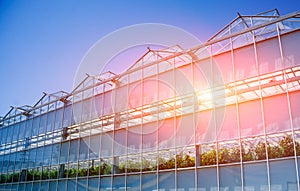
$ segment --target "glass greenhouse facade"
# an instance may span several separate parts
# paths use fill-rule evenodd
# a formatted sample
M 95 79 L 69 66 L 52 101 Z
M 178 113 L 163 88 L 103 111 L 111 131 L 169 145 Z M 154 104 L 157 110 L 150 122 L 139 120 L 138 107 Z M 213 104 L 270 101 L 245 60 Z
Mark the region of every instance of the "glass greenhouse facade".
M 44 94 L 34 106 L 13 107 L 0 121 L 0 171 L 1 175 L 0 190 L 11 190 L 30 191 L 40 190 L 59 191 L 63 190 L 78 191 L 110 190 L 181 191 L 299 191 L 300 133 L 300 35 L 300 11 L 281 16 L 276 9 L 253 16 L 244 16 L 240 15 L 204 44 L 187 50 L 182 50 L 179 45 L 161 50 L 150 50 L 121 75 L 108 72 L 94 76 L 88 76 L 70 93 L 61 91 L 53 94 Z

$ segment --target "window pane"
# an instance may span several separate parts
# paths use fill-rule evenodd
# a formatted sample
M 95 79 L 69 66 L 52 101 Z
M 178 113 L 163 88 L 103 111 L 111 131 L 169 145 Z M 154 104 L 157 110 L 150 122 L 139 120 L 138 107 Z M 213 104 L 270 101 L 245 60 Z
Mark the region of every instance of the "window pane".
M 72 106 L 70 105 L 64 108 L 63 121 L 63 127 L 67 127 L 71 125 L 72 123 Z
M 281 69 L 280 65 L 281 59 L 279 47 L 279 42 L 278 38 L 271 38 L 273 39 L 268 39 L 268 40 L 257 43 L 257 53 L 259 66 L 260 74 L 263 74 L 275 71 Z
M 218 78 L 218 77 L 222 78 L 221 81 L 214 81 L 215 83 L 215 85 L 222 85 L 225 83 L 233 82 L 234 78 L 233 69 L 232 59 L 231 56 L 231 52 L 227 52 L 223 53 L 213 57 L 214 64 L 212 65 L 215 66 L 213 70 L 215 75 L 214 76 Z
M 177 128 L 176 133 L 176 145 L 179 146 L 186 146 L 194 143 L 194 119 L 192 114 L 188 114 L 190 115 L 186 115 L 179 117 L 176 118 L 177 125 L 176 123 Z
M 114 146 L 114 156 L 117 156 L 125 154 L 126 150 L 126 133 L 125 129 L 120 129 L 122 130 L 115 131 Z
M 294 159 L 287 159 L 289 160 L 271 161 L 270 162 L 270 174 L 271 190 L 292 190 L 292 188 L 295 188 L 296 191 L 297 185 L 296 173 L 295 168 L 296 170 Z
M 220 176 L 220 188 L 226 190 L 241 190 L 242 182 L 241 178 L 241 174 L 240 170 L 241 170 L 239 165 L 234 165 L 236 166 L 228 166 L 220 167 L 220 172 L 219 170 Z
M 113 137 L 111 131 L 110 133 L 106 133 L 102 134 L 101 139 L 101 152 L 102 156 L 100 157 L 107 157 L 112 156 L 112 149 Z
M 117 190 L 123 190 L 125 187 L 125 176 L 115 176 L 113 179 L 113 188 Z
M 264 98 L 263 100 L 264 108 L 265 119 L 266 129 L 267 133 L 282 131 L 290 129 L 290 123 L 288 106 L 286 94 L 282 94 L 282 95 L 273 96 L 268 98 Z
M 157 124 L 156 122 L 152 122 L 152 123 L 143 124 L 142 130 L 143 132 L 143 140 L 142 138 L 143 144 L 143 151 L 156 150 L 157 144 Z
M 42 114 L 44 115 L 40 116 L 39 129 L 39 134 L 42 134 L 46 133 L 46 128 L 47 114 Z
M 50 164 L 51 157 L 52 151 L 52 145 L 44 147 L 43 162 L 43 166 L 49 166 Z
M 157 89 L 157 81 L 155 77 L 151 78 L 148 78 L 143 80 L 143 95 L 144 103 L 142 104 L 146 105 L 157 101 L 158 92 Z
M 69 157 L 69 162 L 76 162 L 78 159 L 78 140 L 76 139 L 77 140 L 73 140 L 70 142 Z
M 256 66 L 255 60 L 254 49 L 253 45 L 249 45 L 251 46 L 247 46 L 234 50 L 234 56 L 235 72 L 236 80 L 238 80 L 245 79 L 250 77 L 257 76 L 258 72 Z
M 67 141 L 68 142 L 64 142 L 61 144 L 60 157 L 60 163 L 67 163 L 68 159 L 69 149 L 69 142 Z
M 299 108 L 300 102 L 300 91 L 296 92 L 291 92 L 290 95 L 289 93 L 290 97 L 291 113 L 293 122 L 294 129 L 300 129 L 300 106 Z
M 87 160 L 88 158 L 89 150 L 93 149 L 90 146 L 89 142 L 89 138 L 83 137 L 85 138 L 78 139 L 80 140 L 79 153 L 79 160 L 82 161 Z M 99 150 L 98 148 L 97 152 L 98 154 Z M 99 158 L 99 157 L 100 156 L 96 157 Z M 99 148 L 99 144 L 98 147 Z
M 93 191 L 98 190 L 99 186 L 99 178 L 90 178 L 88 182 L 88 191 Z
M 238 129 L 237 120 L 237 116 L 236 105 L 228 105 L 230 106 L 223 107 L 216 109 L 216 124 L 218 131 L 218 140 L 227 140 L 231 139 L 236 138 L 239 136 Z
M 199 144 L 204 142 L 208 142 L 215 141 L 216 135 L 215 126 L 213 118 L 213 114 L 212 110 L 206 110 L 194 114 L 197 122 L 196 127 L 196 142 Z
M 263 129 L 262 118 L 261 109 L 261 105 L 259 100 L 253 100 L 255 101 L 250 101 L 239 104 L 239 112 L 241 133 L 242 137 L 250 136 L 255 135 L 262 135 L 264 131 Z
M 168 118 L 170 119 L 166 119 L 161 122 L 160 123 L 158 131 L 159 138 L 158 143 L 159 141 L 159 148 L 169 148 L 174 146 L 174 118 Z
M 157 178 L 156 174 L 152 174 L 152 173 L 150 174 L 142 174 L 142 190 L 145 191 L 152 191 L 157 189 Z
M 185 170 L 183 171 L 178 171 L 177 177 L 178 179 L 177 178 L 178 183 L 177 184 L 178 190 L 185 190 L 183 191 L 188 190 L 186 191 L 196 189 L 195 186 L 195 171 L 193 170 Z
M 76 189 L 76 180 L 69 179 L 68 182 L 67 188 L 69 188 L 66 190 L 71 191 L 75 191 Z
M 184 95 L 189 93 L 193 93 L 194 92 L 193 81 L 192 77 L 193 77 L 192 73 L 191 64 L 186 64 L 188 65 L 185 65 L 175 69 L 175 81 L 176 79 L 175 85 L 176 95 Z
M 48 113 L 47 116 L 47 132 L 51 132 L 53 130 L 54 126 L 55 115 L 55 111 L 52 111 Z
M 208 191 L 217 190 L 217 172 L 216 168 L 202 168 L 197 170 L 198 176 L 198 190 L 199 188 L 203 190 L 207 189 L 206 190 Z
M 101 177 L 100 180 L 100 191 L 112 190 L 111 189 L 112 185 L 111 184 L 111 177 Z
M 107 115 L 112 113 L 113 104 L 112 99 L 113 99 L 112 92 L 113 91 L 109 91 L 105 93 L 104 96 L 104 106 L 103 115 Z
M 174 78 L 174 74 L 173 70 L 167 72 L 159 74 L 158 79 L 158 94 L 159 100 L 170 99 L 168 98 L 173 98 L 175 94 L 175 86 L 173 78 Z
M 194 74 L 194 87 L 196 91 L 201 90 L 207 89 L 207 88 L 211 87 L 211 76 L 212 78 L 211 71 L 211 63 L 210 59 L 206 59 L 198 62 L 193 66 Z
M 62 128 L 62 124 L 63 112 L 63 108 L 56 110 L 55 113 L 55 129 L 59 129 Z
M 130 191 L 135 191 L 140 190 L 140 175 L 128 175 L 127 178 L 127 190 Z
M 87 121 L 91 119 L 91 99 L 86 99 L 88 100 L 84 100 L 82 103 L 82 111 L 81 120 L 83 121 Z
M 136 153 L 140 151 L 141 147 L 141 140 L 142 136 L 141 131 L 141 126 L 139 125 L 140 126 L 131 127 L 129 128 L 127 132 L 128 132 L 128 138 L 127 142 L 128 146 L 128 153 Z
M 56 190 L 66 190 L 67 186 L 66 188 L 66 180 L 62 180 L 58 181 L 58 189 Z
M 93 135 L 95 136 L 91 136 L 90 139 L 90 143 L 86 145 L 89 145 L 89 155 L 90 159 L 93 159 L 100 158 L 100 135 Z
M 158 174 L 159 178 L 159 189 L 167 189 L 165 190 L 175 189 L 175 173 L 173 172 L 162 172 Z
M 125 110 L 126 108 L 127 110 L 128 104 L 128 90 L 127 85 L 126 85 L 116 88 L 115 93 L 114 91 L 115 95 L 115 103 L 116 101 L 115 108 L 115 112 L 120 112 Z
M 285 67 L 289 67 L 293 66 L 300 65 L 300 56 L 298 48 L 299 47 L 300 37 L 300 33 L 296 31 L 295 32 L 289 33 L 285 35 L 282 35 L 282 39 L 281 37 L 282 43 L 282 48 L 284 51 L 284 61 Z
M 260 191 L 261 187 L 268 185 L 267 168 L 266 163 L 255 163 L 253 164 L 245 164 L 243 165 L 244 169 L 244 189 L 247 190 Z

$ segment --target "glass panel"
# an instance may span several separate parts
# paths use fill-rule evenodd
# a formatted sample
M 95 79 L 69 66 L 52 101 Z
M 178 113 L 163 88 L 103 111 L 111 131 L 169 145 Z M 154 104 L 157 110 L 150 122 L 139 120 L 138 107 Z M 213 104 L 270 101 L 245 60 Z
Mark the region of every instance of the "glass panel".
M 142 190 L 145 191 L 152 191 L 157 189 L 157 178 L 156 174 L 152 174 L 152 173 L 150 174 L 142 174 Z
M 31 137 L 32 122 L 32 119 L 30 119 L 26 121 L 26 127 L 25 131 L 26 129 L 25 135 L 26 139 L 27 137 Z
M 249 45 L 251 46 L 247 46 L 234 50 L 234 56 L 235 72 L 236 80 L 240 80 L 255 76 L 257 76 L 258 72 L 256 66 L 255 60 L 254 49 L 253 45 Z
M 141 127 L 140 125 L 138 126 L 130 127 L 127 132 L 128 132 L 128 138 L 127 143 L 128 153 L 136 153 L 140 151 L 141 147 L 141 140 L 142 136 L 141 131 Z
M 112 150 L 113 136 L 111 132 L 107 133 L 105 133 L 101 135 L 101 151 L 102 157 L 107 157 L 112 156 Z
M 145 152 L 151 150 L 156 150 L 157 144 L 157 124 L 156 122 L 152 122 L 152 123 L 143 124 L 142 131 L 143 138 L 142 139 L 143 151 Z
M 193 81 L 192 77 L 193 78 L 191 66 L 191 64 L 186 64 L 188 65 L 182 66 L 179 68 L 175 68 L 175 78 L 176 82 L 175 83 L 175 87 L 176 95 L 184 95 L 190 93 L 194 93 Z
M 168 190 L 173 189 L 175 190 L 175 173 L 173 172 L 162 172 L 158 174 L 159 178 L 159 184 L 158 188 L 160 189 L 164 189 Z
M 198 178 L 198 189 L 203 190 L 211 191 L 216 190 L 218 190 L 217 177 L 217 172 L 216 168 L 202 168 L 197 170 Z
M 47 132 L 50 132 L 54 129 L 55 111 L 52 111 L 48 113 L 47 116 Z
M 204 60 L 199 61 L 193 66 L 194 74 L 194 87 L 196 91 L 201 90 L 207 89 L 207 88 L 211 87 L 211 82 L 212 82 L 211 78 L 212 76 L 211 71 L 212 71 L 211 67 L 212 65 L 210 59 L 206 59 Z
M 194 144 L 194 119 L 192 114 L 188 115 L 186 115 L 178 117 L 176 119 L 177 124 L 176 125 L 177 129 L 176 132 L 176 146 L 186 146 L 192 144 Z
M 241 170 L 239 165 L 234 165 L 236 166 L 228 166 L 220 167 L 220 172 L 219 170 L 220 176 L 220 189 L 227 190 L 243 190 L 241 189 L 242 183 L 241 174 Z
M 35 165 L 36 153 L 36 149 L 32 149 L 30 150 L 29 151 L 29 159 L 28 163 L 29 167 L 34 167 Z
M 281 61 L 278 38 L 274 38 L 270 39 L 257 43 L 257 53 L 259 66 L 260 74 L 263 74 L 275 71 L 280 69 L 283 68 L 279 66 L 279 65 Z
M 262 187 L 263 188 L 268 188 L 268 184 L 267 169 L 266 163 L 255 163 L 253 164 L 245 164 L 243 165 L 244 181 L 244 190 L 249 191 L 260 191 Z
M 40 116 L 39 129 L 39 134 L 44 134 L 46 132 L 46 128 L 47 114 L 42 114 L 44 115 Z
M 239 111 L 241 135 L 243 137 L 257 135 L 262 135 L 264 131 L 263 128 L 262 116 L 261 111 L 261 105 L 259 100 L 252 100 L 254 101 L 250 101 L 239 104 Z
M 112 113 L 113 104 L 112 100 L 113 98 L 112 91 L 109 91 L 105 93 L 104 96 L 104 103 L 103 101 L 104 105 L 103 107 L 104 111 L 103 109 L 103 115 L 107 115 Z
M 73 139 L 70 143 L 69 156 L 69 162 L 76 162 L 78 159 L 78 139 L 74 140 Z
M 143 85 L 143 97 L 144 105 L 146 105 L 157 101 L 158 92 L 157 89 L 157 82 L 156 78 L 147 78 L 142 81 Z
M 141 106 L 142 104 L 142 85 L 140 81 L 139 82 L 131 83 L 128 88 L 129 88 L 128 91 L 129 94 L 128 99 L 128 103 L 127 101 L 129 109 L 135 108 Z
M 55 181 L 51 181 L 49 184 L 49 191 L 56 191 L 57 182 Z
M 94 102 L 95 106 L 95 112 L 97 116 L 98 117 L 103 115 L 102 109 L 103 107 L 103 94 L 102 94 L 95 96 L 95 104 Z
M 28 189 L 28 191 L 32 189 L 32 183 L 31 182 L 26 184 L 26 189 L 25 190 L 27 191 Z
M 284 35 L 283 34 L 281 38 L 282 44 L 282 49 L 284 50 L 283 54 L 284 58 L 284 63 L 286 68 L 289 67 L 293 66 L 300 65 L 300 57 L 298 49 L 300 40 L 300 33 L 297 31 L 290 33 Z
M 159 123 L 160 127 L 159 125 L 158 129 L 159 127 L 158 132 L 159 138 L 158 140 L 159 144 L 159 148 L 166 148 L 173 147 L 174 145 L 174 118 L 169 118 L 171 119 L 166 119 Z
M 88 100 L 84 100 L 82 103 L 82 110 L 81 119 L 83 122 L 87 121 L 91 119 L 91 99 L 87 99 Z
M 40 186 L 40 183 L 39 182 L 35 182 L 33 183 L 33 187 L 32 191 L 40 191 L 40 187 L 39 189 Z
M 20 123 L 19 124 L 19 138 L 17 139 L 22 140 L 25 138 L 25 130 L 26 132 L 25 125 L 25 121 Z
M 296 173 L 295 168 L 296 170 L 294 159 L 288 159 L 290 160 L 270 161 L 270 178 L 271 190 L 277 191 L 286 190 L 297 190 L 297 184 Z
M 113 179 L 113 186 L 114 190 L 124 190 L 125 186 L 125 176 L 115 176 Z
M 158 81 L 158 96 L 159 100 L 163 100 L 167 99 L 172 98 L 175 96 L 175 89 L 174 78 L 174 74 L 173 70 L 167 72 L 159 74 Z
M 76 180 L 72 179 L 69 179 L 67 183 L 68 185 L 67 186 L 67 190 L 70 191 L 75 191 L 76 189 Z
M 128 191 L 135 191 L 140 190 L 140 175 L 128 175 L 126 181 L 127 179 L 127 183 L 126 186 Z
M 5 128 L 1 129 L 1 144 L 5 144 L 6 142 L 7 136 L 8 138 L 7 133 L 7 129 L 9 128 Z
M 6 143 L 10 143 L 12 141 L 13 127 L 14 126 L 9 126 L 5 129 L 7 129 L 7 134 Z
M 103 191 L 112 190 L 111 181 L 111 177 L 101 177 L 100 180 L 100 191 Z
M 69 148 L 69 142 L 67 141 L 68 142 L 64 142 L 61 144 L 60 155 L 60 163 L 66 163 L 68 162 Z
M 268 98 L 264 98 L 263 100 L 265 119 L 266 129 L 267 133 L 277 132 L 290 129 L 290 122 L 288 106 L 286 94 L 282 94 L 282 95 L 273 96 Z
M 80 141 L 79 145 L 80 143 L 79 150 L 79 159 L 80 161 L 87 160 L 89 155 L 89 151 L 93 148 L 88 145 L 90 145 L 89 142 L 89 138 L 87 137 L 85 137 L 78 140 Z M 90 153 L 95 159 L 95 155 L 91 154 L 94 151 L 91 151 Z M 98 146 L 98 150 L 95 151 L 98 152 L 99 152 L 99 144 Z M 96 158 L 99 158 L 99 154 L 98 157 Z
M 88 191 L 94 191 L 98 190 L 99 186 L 99 178 L 90 178 L 88 182 Z
M 85 191 L 90 188 L 87 186 L 87 179 L 78 179 L 77 186 L 76 184 L 77 188 L 77 191 Z M 98 189 L 99 188 L 95 189 L 98 190 Z
M 81 122 L 82 120 L 82 105 L 83 105 L 82 101 L 80 101 L 74 104 L 73 105 L 73 117 L 74 121 L 76 124 Z M 81 98 L 81 95 L 78 95 L 78 97 L 80 96 Z
M 67 189 L 66 184 L 66 180 L 62 180 L 58 181 L 58 189 L 56 190 L 66 190 Z
M 85 143 L 86 144 L 90 147 L 86 149 L 89 149 L 89 155 L 90 159 L 93 159 L 100 158 L 100 145 L 101 141 L 100 139 L 100 135 L 94 135 L 90 137 L 90 142 L 89 144 Z
M 51 163 L 52 164 L 58 164 L 58 160 L 60 148 L 60 145 L 58 144 L 54 144 L 52 148 L 52 154 L 51 158 L 52 156 Z
M 236 105 L 229 105 L 229 106 L 218 108 L 216 110 L 216 123 L 218 131 L 218 140 L 227 140 L 235 138 L 237 138 L 239 135 L 238 127 L 237 122 L 237 116 Z
M 115 131 L 114 146 L 114 156 L 117 156 L 122 155 L 126 153 L 126 133 L 125 129 L 120 129 L 122 130 Z
M 56 110 L 55 113 L 55 129 L 59 129 L 62 128 L 62 124 L 63 112 L 63 108 Z
M 187 191 L 192 190 L 196 190 L 195 183 L 195 171 L 193 170 L 186 170 L 182 171 L 178 171 L 177 178 L 177 190 Z
M 15 124 L 11 127 L 13 127 L 13 131 L 12 140 L 13 142 L 18 140 L 19 126 L 19 124 Z
M 50 182 L 41 182 L 40 189 L 40 191 L 50 191 L 48 189 L 49 183 Z
M 214 77 L 221 78 L 216 81 L 214 81 L 215 83 L 215 85 L 224 85 L 224 83 L 233 82 L 234 78 L 233 69 L 232 59 L 231 56 L 231 52 L 227 52 L 213 57 L 214 64 L 212 65 L 215 66 L 213 70 L 214 74 Z
M 72 106 L 70 105 L 64 108 L 63 121 L 63 127 L 67 127 L 71 125 L 73 120 L 71 119 L 73 118 L 72 115 Z
M 33 118 L 32 135 L 33 136 L 37 136 L 38 134 L 39 127 L 40 117 L 37 117 Z
M 50 165 L 51 155 L 52 149 L 52 145 L 44 147 L 43 162 L 43 166 L 48 166 Z
M 293 123 L 294 130 L 295 129 L 300 129 L 300 106 L 299 108 L 300 102 L 300 91 L 296 92 L 292 92 L 289 94 L 290 98 L 291 112 Z
M 195 120 L 197 120 L 196 137 L 196 141 L 199 145 L 200 144 L 204 142 L 208 142 L 215 141 L 216 135 L 215 127 L 215 123 L 213 119 L 213 114 L 212 110 L 206 110 L 198 113 L 195 113 Z
M 125 86 L 119 87 L 117 88 L 114 93 L 115 93 L 115 103 L 116 101 L 115 108 L 115 112 L 120 112 L 126 110 L 128 107 L 128 92 L 127 85 L 123 85 Z

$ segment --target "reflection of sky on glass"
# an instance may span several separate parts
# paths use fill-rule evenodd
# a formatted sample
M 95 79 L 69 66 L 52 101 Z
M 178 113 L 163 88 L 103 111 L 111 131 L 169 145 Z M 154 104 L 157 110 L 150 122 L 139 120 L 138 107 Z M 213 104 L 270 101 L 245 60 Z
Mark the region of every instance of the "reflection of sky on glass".
M 50 93 L 62 90 L 70 92 L 72 88 L 74 75 L 81 60 L 90 47 L 98 40 L 109 33 L 126 26 L 142 23 L 162 23 L 177 26 L 193 34 L 203 42 L 236 17 L 236 13 L 247 14 L 253 14 L 276 8 L 283 14 L 295 11 L 300 5 L 300 1 L 292 0 L 287 3 L 283 1 L 245 1 L 238 4 L 234 1 L 196 1 L 174 1 L 170 0 L 164 1 L 116 1 L 112 2 L 92 1 L 85 3 L 70 1 L 16 1 L 2 0 L 0 5 L 0 80 L 2 84 L 0 98 L 0 116 L 6 115 L 10 105 L 18 106 L 27 104 L 32 105 L 39 99 L 43 91 Z M 140 55 L 129 56 L 125 53 L 120 55 L 119 59 L 125 59 L 131 62 L 121 64 L 115 72 L 117 73 L 126 69 L 126 65 L 135 61 Z M 136 54 L 147 52 L 143 46 Z

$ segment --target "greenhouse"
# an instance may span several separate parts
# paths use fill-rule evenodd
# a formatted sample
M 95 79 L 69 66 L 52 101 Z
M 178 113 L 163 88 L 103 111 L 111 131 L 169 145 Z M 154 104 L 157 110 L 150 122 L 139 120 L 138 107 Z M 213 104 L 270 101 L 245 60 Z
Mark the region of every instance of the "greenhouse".
M 0 190 L 40 191 L 58 191 L 65 190 L 76 191 L 114 190 L 173 191 L 300 191 L 299 178 L 300 144 L 300 55 L 298 50 L 300 43 L 300 11 L 281 16 L 277 9 L 254 15 L 238 15 L 235 19 L 203 44 L 184 51 L 179 45 L 158 50 L 148 49 L 146 53 L 122 74 L 115 74 L 109 71 L 95 76 L 89 75 L 71 92 L 46 93 L 32 106 L 27 105 L 12 107 L 8 113 L 0 119 Z

